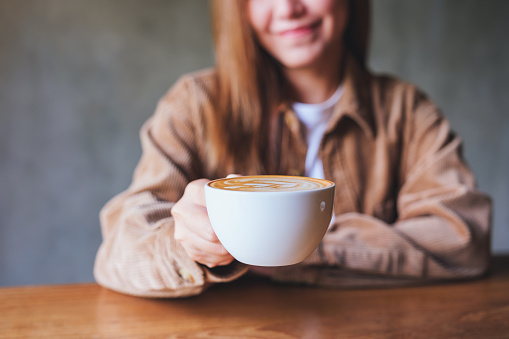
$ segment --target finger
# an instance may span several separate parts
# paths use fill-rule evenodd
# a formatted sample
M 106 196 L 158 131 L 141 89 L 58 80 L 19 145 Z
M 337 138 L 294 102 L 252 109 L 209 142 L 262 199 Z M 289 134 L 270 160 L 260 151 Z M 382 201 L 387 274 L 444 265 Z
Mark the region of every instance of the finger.
M 222 244 L 219 241 L 215 242 L 211 242 L 188 230 L 183 234 L 182 239 L 179 241 L 187 248 L 206 253 L 212 256 L 223 256 L 229 254 Z
M 218 242 L 217 237 L 211 226 L 206 207 L 181 199 L 172 209 L 172 215 L 175 220 L 175 227 L 177 232 L 184 231 L 183 228 L 187 229 L 204 239 L 211 242 Z
M 204 188 L 206 183 L 211 180 L 205 179 L 199 179 L 189 183 L 186 187 L 183 198 L 187 201 L 191 201 L 196 204 L 203 206 L 206 206 Z
M 184 223 L 176 221 L 174 237 L 182 246 L 191 259 L 204 264 L 210 267 L 221 265 L 226 265 L 234 260 L 232 256 L 227 251 L 219 241 L 211 228 L 210 227 L 213 237 L 209 236 L 205 240 L 203 233 L 199 234 L 195 233 L 193 226 L 196 230 L 196 223 L 198 219 L 196 217 L 191 220 L 192 226 L 187 225 Z M 208 222 L 207 218 L 204 222 Z
M 229 253 L 225 255 L 212 255 L 203 251 L 195 248 L 191 248 L 186 251 L 190 258 L 195 261 L 209 267 L 223 266 L 231 263 L 234 259 Z
M 219 240 L 211 225 L 206 208 L 204 207 L 195 205 L 189 208 L 189 212 L 183 218 L 183 223 L 186 228 L 195 235 L 205 241 L 213 243 L 219 243 Z
M 231 263 L 235 260 L 233 256 L 230 255 L 226 257 L 221 261 L 217 262 L 217 266 L 225 266 Z M 215 267 L 215 266 L 207 265 L 207 266 L 211 268 Z

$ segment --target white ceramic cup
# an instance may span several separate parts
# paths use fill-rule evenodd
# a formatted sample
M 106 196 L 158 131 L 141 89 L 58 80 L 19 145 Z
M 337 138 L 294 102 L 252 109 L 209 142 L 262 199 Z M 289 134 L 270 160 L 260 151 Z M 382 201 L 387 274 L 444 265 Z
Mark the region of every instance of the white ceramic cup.
M 279 266 L 295 264 L 305 259 L 317 247 L 327 230 L 332 217 L 335 183 L 326 180 L 302 177 L 282 176 L 245 176 L 214 180 L 206 184 L 205 191 L 207 210 L 213 228 L 223 246 L 235 259 L 246 264 L 260 266 Z M 300 187 L 289 187 L 297 182 Z

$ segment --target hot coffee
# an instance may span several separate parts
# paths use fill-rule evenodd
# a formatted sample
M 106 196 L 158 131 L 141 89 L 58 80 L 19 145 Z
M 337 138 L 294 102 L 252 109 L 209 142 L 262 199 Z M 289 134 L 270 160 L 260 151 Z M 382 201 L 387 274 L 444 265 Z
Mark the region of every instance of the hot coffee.
M 237 191 L 262 192 L 275 192 L 298 191 L 312 190 L 330 187 L 334 185 L 332 182 L 325 180 L 312 178 L 291 176 L 275 176 L 256 176 L 238 177 L 223 179 L 212 181 L 209 185 L 214 188 Z
M 327 230 L 331 220 L 333 207 L 335 183 L 325 180 L 302 177 L 265 175 L 267 176 L 251 176 L 219 179 L 205 184 L 205 192 L 207 211 L 212 227 L 218 238 L 227 251 L 239 261 L 250 265 L 269 266 L 278 266 L 295 264 L 305 259 L 318 245 Z

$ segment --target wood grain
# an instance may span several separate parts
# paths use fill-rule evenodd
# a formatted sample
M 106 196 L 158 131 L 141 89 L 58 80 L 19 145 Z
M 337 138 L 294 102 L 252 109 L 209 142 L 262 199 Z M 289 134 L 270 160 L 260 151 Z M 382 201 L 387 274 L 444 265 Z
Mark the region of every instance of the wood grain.
M 264 280 L 242 279 L 233 283 L 216 285 L 200 296 L 185 299 L 157 300 L 132 297 L 113 292 L 94 284 L 61 285 L 5 288 L 0 289 L 0 338 L 290 338 L 509 338 L 509 257 L 494 258 L 493 274 L 481 280 L 404 288 L 357 290 L 337 290 L 272 284 Z

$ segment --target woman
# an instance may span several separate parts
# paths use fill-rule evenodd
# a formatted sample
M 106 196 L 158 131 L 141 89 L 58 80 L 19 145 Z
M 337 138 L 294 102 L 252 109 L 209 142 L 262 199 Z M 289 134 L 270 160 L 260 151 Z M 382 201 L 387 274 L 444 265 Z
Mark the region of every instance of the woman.
M 212 3 L 216 58 L 216 68 L 183 76 L 161 100 L 155 113 L 141 129 L 143 153 L 130 187 L 109 202 L 100 213 L 104 240 L 96 258 L 95 275 L 99 284 L 128 294 L 157 297 L 177 297 L 199 294 L 211 283 L 232 281 L 250 270 L 279 281 L 330 286 L 367 286 L 407 284 L 438 280 L 478 277 L 486 272 L 490 253 L 489 243 L 491 203 L 488 197 L 476 190 L 473 175 L 462 160 L 460 139 L 451 132 L 447 122 L 430 100 L 413 86 L 392 78 L 372 75 L 365 68 L 368 20 L 367 2 L 359 1 L 333 0 L 219 0 Z M 285 174 L 324 177 L 336 183 L 335 216 L 330 228 L 316 251 L 300 264 L 276 268 L 254 268 L 237 262 L 221 245 L 210 226 L 205 205 L 203 187 L 208 180 L 233 174 Z

